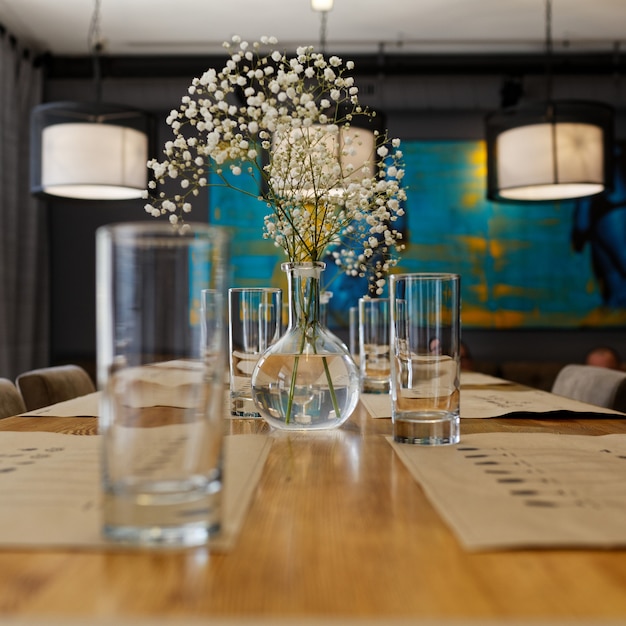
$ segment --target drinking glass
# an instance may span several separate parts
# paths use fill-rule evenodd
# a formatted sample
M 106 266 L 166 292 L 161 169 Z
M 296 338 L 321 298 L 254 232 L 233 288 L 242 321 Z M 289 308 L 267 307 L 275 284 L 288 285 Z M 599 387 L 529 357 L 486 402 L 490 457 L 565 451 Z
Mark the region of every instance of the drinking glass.
M 358 306 L 349 308 L 349 349 L 352 356 L 357 360 L 359 356 L 359 315 Z
M 437 273 L 393 274 L 390 278 L 392 366 L 391 371 L 391 388 L 393 435 L 395 441 L 407 443 L 428 445 L 457 444 L 460 436 L 460 276 L 456 274 Z
M 389 298 L 359 298 L 359 332 L 361 387 L 361 391 L 365 393 L 388 393 L 390 388 L 390 338 Z
M 252 398 L 251 378 L 255 367 L 262 353 L 281 336 L 282 292 L 279 288 L 230 288 L 229 293 L 229 344 L 230 366 L 230 407 L 231 415 L 243 417 L 262 417 Z
M 102 391 L 99 430 L 102 437 L 103 533 L 110 540 L 128 544 L 152 546 L 189 546 L 203 544 L 221 528 L 223 389 L 226 353 L 225 300 L 228 269 L 228 238 L 222 230 L 203 224 L 187 224 L 183 229 L 157 221 L 108 225 L 97 230 L 97 307 L 98 383 Z

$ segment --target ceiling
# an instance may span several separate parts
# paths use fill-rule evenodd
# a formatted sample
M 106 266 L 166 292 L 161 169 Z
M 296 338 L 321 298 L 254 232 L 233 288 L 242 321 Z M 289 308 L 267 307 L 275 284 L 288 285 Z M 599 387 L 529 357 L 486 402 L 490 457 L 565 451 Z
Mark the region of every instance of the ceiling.
M 327 14 L 325 34 L 327 51 L 339 53 L 370 53 L 380 51 L 392 53 L 496 53 L 501 52 L 540 53 L 545 51 L 546 7 L 544 0 L 335 0 L 335 7 Z M 223 41 L 236 33 L 251 42 L 263 35 L 275 35 L 286 49 L 303 44 L 320 44 L 322 32 L 322 14 L 311 9 L 309 0 L 132 0 L 100 0 L 98 33 L 108 55 L 199 55 L 220 53 Z M 56 56 L 86 55 L 90 49 L 90 29 L 96 0 L 0 0 L 0 23 L 26 47 L 37 53 L 50 53 Z M 552 36 L 555 51 L 605 52 L 626 47 L 626 0 L 552 0 Z

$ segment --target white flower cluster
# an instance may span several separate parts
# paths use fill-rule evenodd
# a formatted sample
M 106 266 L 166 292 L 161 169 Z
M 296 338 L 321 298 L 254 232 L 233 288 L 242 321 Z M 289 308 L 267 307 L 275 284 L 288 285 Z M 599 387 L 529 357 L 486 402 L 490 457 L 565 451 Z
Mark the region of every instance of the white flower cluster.
M 180 223 L 191 210 L 191 199 L 208 181 L 209 172 L 217 176 L 220 184 L 260 198 L 272 211 L 265 218 L 264 237 L 273 239 L 293 262 L 321 260 L 329 252 L 348 273 L 370 278 L 370 291 L 381 291 L 384 279 L 402 247 L 402 234 L 393 226 L 403 211 L 404 190 L 401 185 L 404 173 L 399 139 L 391 140 L 384 134 L 364 131 L 376 114 L 360 105 L 354 79 L 346 73 L 354 66 L 333 55 L 327 59 L 311 47 L 298 48 L 293 58 L 271 47 L 277 43 L 274 38 L 262 38 L 251 45 L 234 36 L 232 42 L 223 44 L 230 56 L 222 70 L 209 69 L 199 78 L 194 79 L 178 110 L 173 110 L 167 119 L 175 137 L 164 145 L 165 161 L 152 160 L 148 164 L 155 174 L 144 197 L 152 196 L 145 210 L 154 216 L 168 215 L 172 224 Z M 180 185 L 179 192 L 169 198 L 154 190 L 168 178 Z M 250 185 L 232 183 L 244 174 L 253 177 L 258 194 L 249 192 Z

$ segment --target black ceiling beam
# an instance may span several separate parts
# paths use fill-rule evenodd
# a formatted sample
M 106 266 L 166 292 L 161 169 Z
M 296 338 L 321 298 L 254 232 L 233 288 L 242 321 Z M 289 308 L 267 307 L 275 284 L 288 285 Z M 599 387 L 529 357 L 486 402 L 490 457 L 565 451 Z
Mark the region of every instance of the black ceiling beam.
M 543 74 L 547 71 L 545 55 L 537 54 L 386 54 L 342 54 L 342 58 L 354 60 L 356 75 L 442 75 L 485 74 L 522 75 Z M 100 56 L 102 78 L 197 77 L 210 67 L 221 68 L 226 60 L 226 56 L 183 56 L 179 55 L 161 56 Z M 619 75 L 626 72 L 626 55 L 619 56 L 608 53 L 573 53 L 569 54 L 553 54 L 551 62 L 551 73 L 567 75 Z M 91 56 L 70 57 L 49 55 L 41 59 L 47 79 L 85 79 L 93 76 L 93 62 Z

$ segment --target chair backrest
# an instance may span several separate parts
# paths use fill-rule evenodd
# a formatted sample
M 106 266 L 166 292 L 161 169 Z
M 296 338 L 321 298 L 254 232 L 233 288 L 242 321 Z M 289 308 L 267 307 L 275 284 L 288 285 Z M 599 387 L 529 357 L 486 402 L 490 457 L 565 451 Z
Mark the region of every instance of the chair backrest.
M 551 391 L 556 394 L 610 409 L 626 412 L 626 372 L 624 371 L 585 365 L 571 364 L 566 366 L 560 371 L 555 380 Z
M 43 407 L 91 393 L 96 391 L 93 381 L 84 369 L 76 365 L 62 365 L 28 371 L 21 374 L 17 377 L 16 384 L 24 400 L 27 411 L 32 411 Z
M 23 399 L 19 391 L 15 385 L 11 380 L 4 378 L 0 378 L 0 418 L 3 418 L 17 415 L 26 411 L 26 407 Z
M 500 371 L 502 378 L 535 388 L 547 391 L 551 390 L 558 374 L 567 363 L 560 361 L 506 361 L 501 364 Z

